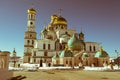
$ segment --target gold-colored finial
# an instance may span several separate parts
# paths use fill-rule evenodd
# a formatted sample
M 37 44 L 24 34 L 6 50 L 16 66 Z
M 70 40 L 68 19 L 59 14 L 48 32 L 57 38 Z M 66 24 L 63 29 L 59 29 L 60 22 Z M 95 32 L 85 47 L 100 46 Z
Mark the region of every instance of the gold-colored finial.
M 65 51 L 68 50 L 68 46 L 66 44 L 65 49 Z
M 100 52 L 102 52 L 103 51 L 103 47 L 101 46 L 100 48 Z

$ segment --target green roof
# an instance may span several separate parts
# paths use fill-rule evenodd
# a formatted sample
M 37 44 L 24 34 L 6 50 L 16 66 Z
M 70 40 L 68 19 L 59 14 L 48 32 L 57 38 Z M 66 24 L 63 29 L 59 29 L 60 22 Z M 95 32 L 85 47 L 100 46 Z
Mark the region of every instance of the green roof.
M 55 58 L 53 59 L 58 58 L 59 58 L 59 56 L 57 52 L 52 58 Z
M 100 57 L 108 57 L 109 56 L 107 52 L 102 49 L 102 46 L 99 51 L 95 54 L 95 57 L 99 58 Z
M 69 50 L 65 50 L 61 52 L 60 56 L 61 58 L 66 57 L 73 57 L 73 53 Z
M 68 42 L 68 47 L 72 49 L 81 49 L 81 46 L 84 46 L 84 42 L 78 39 L 76 35 L 74 34 L 70 39 Z
M 82 58 L 83 59 L 87 58 L 89 56 L 85 53 L 83 53 Z

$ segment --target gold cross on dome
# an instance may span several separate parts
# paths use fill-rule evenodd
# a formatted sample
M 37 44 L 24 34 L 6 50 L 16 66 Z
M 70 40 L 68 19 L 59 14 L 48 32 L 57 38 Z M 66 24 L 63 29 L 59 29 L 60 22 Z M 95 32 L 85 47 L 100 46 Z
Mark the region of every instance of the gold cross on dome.
M 61 16 L 63 9 L 61 7 L 59 10 L 59 15 Z

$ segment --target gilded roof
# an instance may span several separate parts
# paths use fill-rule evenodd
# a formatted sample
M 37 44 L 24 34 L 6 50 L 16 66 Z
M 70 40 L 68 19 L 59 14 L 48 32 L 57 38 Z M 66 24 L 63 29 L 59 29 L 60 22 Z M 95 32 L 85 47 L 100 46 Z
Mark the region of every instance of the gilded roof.
M 61 16 L 58 16 L 55 20 L 54 24 L 62 24 L 67 25 L 67 20 Z
M 29 10 L 28 8 L 28 13 L 32 14 L 36 14 L 36 10 L 32 8 L 30 8 Z

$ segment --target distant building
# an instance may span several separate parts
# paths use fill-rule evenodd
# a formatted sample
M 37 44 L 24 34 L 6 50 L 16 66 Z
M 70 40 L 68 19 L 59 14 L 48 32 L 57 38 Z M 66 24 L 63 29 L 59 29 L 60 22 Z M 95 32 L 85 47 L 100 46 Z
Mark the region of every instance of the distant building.
M 40 33 L 41 38 L 39 39 L 36 38 L 37 33 L 36 33 L 35 29 L 35 25 L 36 15 L 37 13 L 35 9 L 32 8 L 28 9 L 28 20 L 27 29 L 24 35 L 24 63 L 35 63 L 40 64 L 41 68 L 42 67 L 44 62 L 47 66 L 54 65 L 72 66 L 78 66 L 80 62 L 81 63 L 85 65 L 91 66 L 93 64 L 97 66 L 101 66 L 102 64 L 103 63 L 99 63 L 101 56 L 97 57 L 96 57 L 99 51 L 99 43 L 95 42 L 85 42 L 84 38 L 84 34 L 82 31 L 82 29 L 80 33 L 75 32 L 77 31 L 73 29 L 69 29 L 68 26 L 67 20 L 60 14 L 59 15 L 53 14 L 49 23 L 43 27 L 43 29 Z M 109 55 L 105 56 L 104 57 L 109 57 L 107 56 Z M 101 60 L 104 61 L 103 59 Z M 95 60 L 96 62 L 93 61 Z M 103 58 L 103 56 L 101 57 Z
M 7 80 L 12 77 L 13 77 L 13 72 L 8 70 L 9 64 L 9 58 L 10 52 L 6 51 L 0 51 L 0 71 L 1 75 L 0 76 L 0 80 Z
M 16 49 L 14 49 L 12 54 L 9 59 L 10 66 L 15 67 L 19 67 L 17 66 L 21 63 L 20 60 L 21 57 L 17 56 L 17 54 L 15 50 Z

